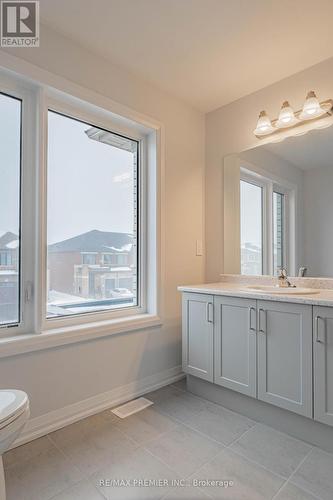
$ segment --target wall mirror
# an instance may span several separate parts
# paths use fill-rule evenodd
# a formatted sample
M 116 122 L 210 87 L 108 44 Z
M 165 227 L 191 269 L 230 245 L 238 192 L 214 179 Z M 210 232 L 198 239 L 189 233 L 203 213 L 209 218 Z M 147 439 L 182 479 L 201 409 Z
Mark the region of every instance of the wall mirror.
M 224 272 L 232 274 L 255 275 L 276 275 L 281 267 L 286 268 L 290 276 L 320 277 L 333 277 L 333 126 L 320 130 L 314 130 L 302 136 L 290 137 L 281 142 L 269 143 L 240 153 L 227 156 L 224 160 Z

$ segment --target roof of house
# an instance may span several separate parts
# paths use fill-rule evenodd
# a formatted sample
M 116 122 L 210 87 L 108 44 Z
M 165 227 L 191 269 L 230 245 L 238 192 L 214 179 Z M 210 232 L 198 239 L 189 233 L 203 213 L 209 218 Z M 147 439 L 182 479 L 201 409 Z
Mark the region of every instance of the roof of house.
M 76 236 L 66 240 L 49 245 L 48 250 L 50 252 L 123 252 L 128 252 L 130 249 L 129 245 L 133 243 L 133 236 L 127 233 L 111 232 L 105 232 L 97 230 L 93 230 Z
M 0 235 L 0 249 L 3 250 L 13 249 L 17 248 L 19 243 L 19 236 L 9 231 Z

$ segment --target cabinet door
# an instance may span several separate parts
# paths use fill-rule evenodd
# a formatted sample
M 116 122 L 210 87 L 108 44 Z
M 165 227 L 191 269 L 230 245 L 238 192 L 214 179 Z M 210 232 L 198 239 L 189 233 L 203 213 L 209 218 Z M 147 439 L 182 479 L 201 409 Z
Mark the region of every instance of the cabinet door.
M 214 304 L 215 308 L 214 355 L 214 382 L 220 385 L 234 390 L 250 396 L 256 397 L 256 301 L 251 299 L 215 296 L 215 300 Z
M 312 306 L 290 303 L 263 301 L 257 301 L 258 315 L 258 399 L 300 414 L 312 418 Z
M 333 308 L 327 307 L 316 307 L 314 309 L 314 345 L 313 349 L 314 355 L 314 419 L 326 424 L 333 425 Z
M 213 329 L 214 313 L 213 296 L 204 294 L 192 293 L 183 293 L 183 318 L 182 343 L 183 371 L 208 381 L 213 381 Z

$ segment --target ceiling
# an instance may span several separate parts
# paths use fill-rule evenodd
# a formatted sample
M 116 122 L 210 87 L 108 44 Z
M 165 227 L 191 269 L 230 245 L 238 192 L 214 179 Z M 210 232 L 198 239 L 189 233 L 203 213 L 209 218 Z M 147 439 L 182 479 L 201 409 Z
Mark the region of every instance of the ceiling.
M 40 0 L 40 7 L 42 22 L 110 61 L 128 70 L 160 88 L 186 101 L 198 109 L 207 112 L 255 91 L 328 58 L 333 55 L 333 32 L 332 28 L 333 0 L 230 0 Z
M 272 143 L 264 146 L 263 149 L 272 153 L 283 160 L 287 160 L 288 162 L 305 171 L 317 168 L 332 168 L 333 158 L 333 126 L 324 129 L 314 130 L 304 135 L 290 138 L 278 143 Z

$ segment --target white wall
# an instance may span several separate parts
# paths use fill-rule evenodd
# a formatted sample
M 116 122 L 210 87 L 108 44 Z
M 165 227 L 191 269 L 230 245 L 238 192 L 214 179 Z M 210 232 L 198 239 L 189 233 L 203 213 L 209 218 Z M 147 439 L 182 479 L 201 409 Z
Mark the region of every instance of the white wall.
M 333 166 L 330 168 L 315 168 L 305 172 L 304 181 L 304 199 L 307 201 L 304 205 L 304 265 L 308 267 L 310 276 L 329 277 L 333 277 L 333 236 L 332 225 L 333 203 L 332 191 L 333 181 Z
M 0 387 L 22 388 L 27 391 L 31 400 L 32 416 L 38 416 L 65 406 L 179 365 L 181 361 L 180 295 L 175 288 L 180 284 L 202 282 L 204 277 L 204 259 L 195 255 L 196 239 L 203 239 L 204 151 L 204 116 L 187 105 L 149 85 L 52 31 L 43 28 L 41 32 L 41 47 L 30 49 L 6 49 L 8 53 L 110 98 L 137 111 L 156 119 L 164 124 L 166 149 L 165 180 L 165 247 L 164 251 L 165 285 L 162 291 L 163 298 L 162 313 L 163 326 L 145 331 L 139 331 L 2 359 L 0 363 Z
M 260 144 L 260 140 L 255 138 L 253 134 L 259 112 L 264 108 L 272 118 L 275 118 L 278 114 L 281 103 L 287 98 L 296 109 L 300 109 L 304 101 L 307 91 L 312 89 L 316 91 L 319 98 L 324 99 L 333 97 L 333 57 L 319 64 L 221 108 L 206 115 L 206 254 L 206 281 L 219 281 L 219 275 L 223 270 L 223 174 L 223 159 L 226 155 L 239 152 Z

